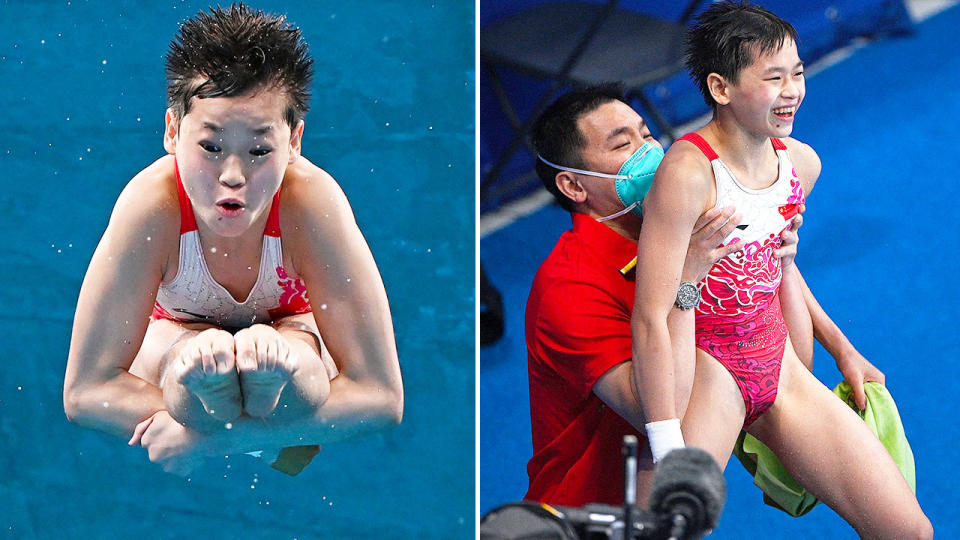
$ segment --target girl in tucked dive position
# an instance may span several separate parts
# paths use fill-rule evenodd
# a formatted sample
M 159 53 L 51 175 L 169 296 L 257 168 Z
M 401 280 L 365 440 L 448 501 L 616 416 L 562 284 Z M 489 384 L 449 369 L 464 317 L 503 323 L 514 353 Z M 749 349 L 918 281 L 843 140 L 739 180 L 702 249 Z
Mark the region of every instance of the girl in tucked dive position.
M 781 309 L 781 296 L 802 297 L 802 282 L 795 264 L 772 256 L 781 235 L 811 191 L 820 171 L 819 157 L 809 146 L 788 137 L 806 89 L 793 26 L 763 8 L 723 1 L 707 8 L 689 32 L 687 64 L 714 114 L 709 124 L 679 139 L 667 153 L 644 203 L 644 220 L 639 242 L 633 328 L 636 391 L 647 419 L 647 429 L 655 459 L 671 449 L 687 444 L 704 448 L 724 467 L 742 428 L 768 445 L 801 484 L 829 504 L 864 537 L 931 538 L 932 527 L 888 452 L 854 412 L 826 388 L 801 363 L 790 339 Z M 693 224 L 706 209 L 734 205 L 743 218 L 723 244 L 743 242 L 744 248 L 719 260 L 700 284 L 679 282 Z M 696 359 L 674 354 L 673 343 L 684 338 L 670 335 L 666 322 L 671 309 L 696 309 Z M 691 390 L 701 398 L 688 401 Z
M 135 176 L 120 194 L 108 226 L 94 254 L 80 292 L 65 378 L 64 407 L 71 421 L 125 437 L 147 449 L 151 460 L 174 472 L 186 473 L 210 455 L 317 444 L 401 420 L 403 392 L 388 303 L 379 272 L 337 181 L 300 154 L 313 63 L 299 31 L 279 18 L 238 5 L 199 14 L 182 25 L 166 59 L 168 107 L 163 143 L 167 153 Z

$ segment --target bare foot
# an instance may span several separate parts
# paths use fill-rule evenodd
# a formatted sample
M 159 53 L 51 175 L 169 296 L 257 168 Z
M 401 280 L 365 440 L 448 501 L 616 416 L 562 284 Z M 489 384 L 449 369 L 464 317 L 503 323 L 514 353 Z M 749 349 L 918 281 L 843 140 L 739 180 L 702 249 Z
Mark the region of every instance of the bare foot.
M 265 417 L 271 414 L 276 408 L 283 390 L 290 380 L 298 365 L 297 359 L 286 340 L 273 327 L 259 324 L 239 331 L 234 337 L 236 346 L 238 369 L 243 400 L 243 409 L 249 415 L 255 417 Z
M 209 415 L 221 422 L 228 422 L 236 419 L 242 412 L 242 400 L 235 361 L 233 336 L 228 332 L 218 329 L 207 329 L 191 339 L 183 346 L 171 367 L 174 380 L 181 384 L 197 397 Z

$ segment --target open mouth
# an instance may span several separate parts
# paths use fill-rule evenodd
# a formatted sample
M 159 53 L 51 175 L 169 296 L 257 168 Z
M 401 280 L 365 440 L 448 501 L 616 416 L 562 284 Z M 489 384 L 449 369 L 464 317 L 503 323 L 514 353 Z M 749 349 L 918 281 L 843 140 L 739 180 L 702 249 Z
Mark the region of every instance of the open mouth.
M 227 216 L 235 216 L 241 213 L 245 207 L 243 203 L 234 199 L 228 199 L 216 203 L 218 210 L 223 214 Z
M 795 114 L 797 108 L 795 105 L 790 107 L 784 107 L 773 109 L 773 114 L 779 118 L 786 120 L 792 118 Z

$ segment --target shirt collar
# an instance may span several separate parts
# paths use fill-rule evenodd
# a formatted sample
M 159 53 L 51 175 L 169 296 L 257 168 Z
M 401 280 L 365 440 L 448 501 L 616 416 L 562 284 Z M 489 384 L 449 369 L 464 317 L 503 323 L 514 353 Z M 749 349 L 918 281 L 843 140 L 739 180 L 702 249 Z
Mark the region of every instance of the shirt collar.
M 573 232 L 584 239 L 585 243 L 590 246 L 591 250 L 605 265 L 618 271 L 628 279 L 633 279 L 637 252 L 637 243 L 628 239 L 591 217 L 581 212 L 572 212 Z

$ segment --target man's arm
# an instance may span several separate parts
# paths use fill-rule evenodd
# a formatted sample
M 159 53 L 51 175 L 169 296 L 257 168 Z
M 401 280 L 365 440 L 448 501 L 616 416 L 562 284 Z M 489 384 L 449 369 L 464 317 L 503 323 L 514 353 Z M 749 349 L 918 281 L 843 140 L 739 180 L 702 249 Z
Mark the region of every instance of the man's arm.
M 79 293 L 64 382 L 64 409 L 71 422 L 128 438 L 137 423 L 164 407 L 161 393 L 158 388 L 127 372 L 142 343 L 166 261 L 163 246 L 168 245 L 177 228 L 163 227 L 165 220 L 176 219 L 176 210 L 169 208 L 162 193 L 157 190 L 158 180 L 144 175 L 131 181 L 119 197 L 107 228 L 93 256 Z

